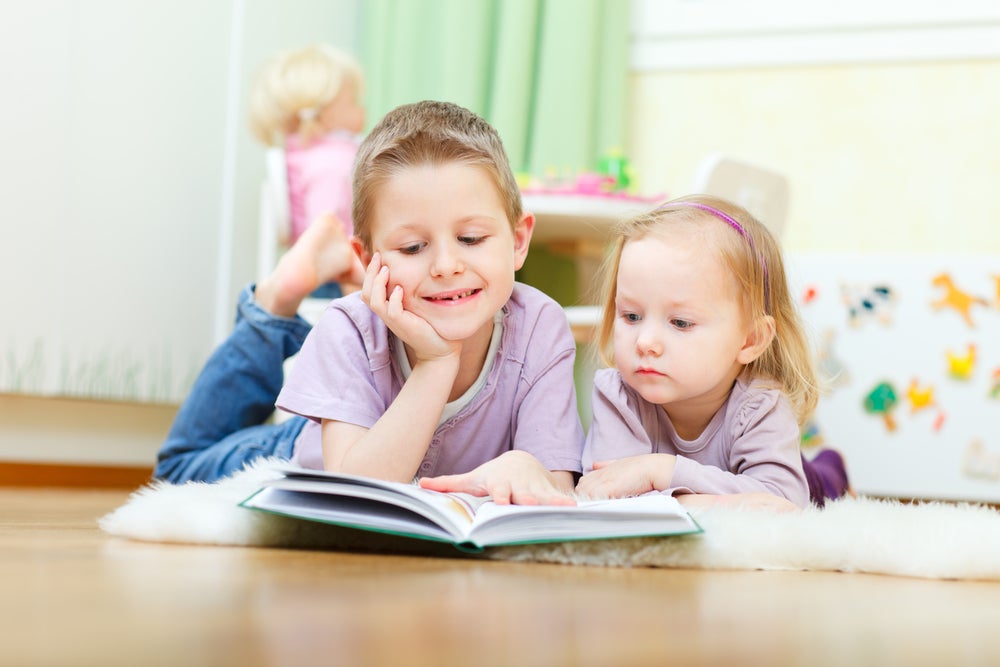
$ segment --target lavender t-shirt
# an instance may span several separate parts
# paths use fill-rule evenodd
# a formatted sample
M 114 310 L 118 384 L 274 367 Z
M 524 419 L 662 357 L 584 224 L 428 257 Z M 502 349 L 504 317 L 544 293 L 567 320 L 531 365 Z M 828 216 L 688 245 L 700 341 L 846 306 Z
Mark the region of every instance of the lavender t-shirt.
M 781 496 L 803 507 L 809 503 L 809 489 L 802 465 L 799 426 L 785 394 L 758 381 L 737 380 L 727 402 L 715 415 L 699 437 L 691 441 L 680 439 L 662 406 L 647 402 L 625 383 L 617 369 L 602 369 L 595 375 L 592 406 L 593 418 L 584 449 L 583 464 L 585 473 L 592 470 L 594 462 L 652 453 L 674 454 L 676 459 L 670 492 L 675 493 L 699 493 L 724 494 L 763 492 Z
M 466 472 L 514 448 L 531 453 L 548 469 L 580 472 L 583 433 L 577 409 L 573 372 L 576 347 L 562 309 L 556 302 L 533 287 L 517 283 L 503 311 L 503 336 L 485 383 L 470 403 L 437 427 L 417 472 L 420 477 Z M 371 428 L 398 395 L 404 382 L 392 345 L 393 335 L 356 293 L 331 302 L 307 338 L 277 401 L 278 408 L 309 418 L 296 443 L 293 459 L 305 467 L 322 468 L 320 419 L 330 419 Z

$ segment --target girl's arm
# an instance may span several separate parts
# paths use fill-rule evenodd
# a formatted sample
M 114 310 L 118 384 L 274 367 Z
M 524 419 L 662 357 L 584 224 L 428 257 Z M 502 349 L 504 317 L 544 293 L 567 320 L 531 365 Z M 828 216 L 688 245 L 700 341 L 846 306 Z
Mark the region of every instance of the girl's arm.
M 636 400 L 623 387 L 619 377 L 612 371 L 600 371 L 595 378 L 592 422 L 584 452 L 584 475 L 576 487 L 579 494 L 597 497 L 619 497 L 653 491 L 670 491 L 675 494 L 711 494 L 716 495 L 764 493 L 786 499 L 802 508 L 809 503 L 809 492 L 802 467 L 798 424 L 788 402 L 776 392 L 753 396 L 753 404 L 740 406 L 741 423 L 723 426 L 730 429 L 731 448 L 721 451 L 724 446 L 717 440 L 708 448 L 690 456 L 656 453 L 642 423 L 653 421 L 656 407 Z
M 788 500 L 802 508 L 809 504 L 809 491 L 802 464 L 799 426 L 790 406 L 783 396 L 771 392 L 769 400 L 761 400 L 746 410 L 743 423 L 727 426 L 733 429 L 731 447 L 726 455 L 720 465 L 702 464 L 691 457 L 677 456 L 671 485 L 675 493 L 683 492 L 719 494 L 768 493 Z

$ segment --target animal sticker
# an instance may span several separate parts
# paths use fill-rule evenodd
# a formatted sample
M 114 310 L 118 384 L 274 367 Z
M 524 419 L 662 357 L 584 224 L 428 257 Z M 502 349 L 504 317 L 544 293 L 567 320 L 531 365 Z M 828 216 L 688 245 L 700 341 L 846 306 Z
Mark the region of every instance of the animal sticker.
M 971 311 L 973 305 L 988 306 L 987 299 L 979 297 L 958 288 L 949 274 L 945 272 L 935 275 L 932 280 L 932 285 L 937 288 L 943 289 L 944 293 L 942 297 L 932 302 L 932 307 L 937 310 L 948 307 L 952 308 L 960 314 L 968 326 L 975 327 Z
M 972 376 L 975 369 L 976 359 L 976 353 L 977 345 L 969 342 L 964 353 L 956 353 L 950 350 L 946 350 L 947 368 L 948 374 L 953 378 L 959 380 L 969 380 Z
M 857 285 L 841 284 L 841 291 L 842 299 L 847 309 L 849 324 L 856 329 L 869 320 L 874 320 L 884 325 L 889 325 L 892 320 L 892 308 L 896 297 L 891 287 L 883 284 L 865 285 L 861 286 Z

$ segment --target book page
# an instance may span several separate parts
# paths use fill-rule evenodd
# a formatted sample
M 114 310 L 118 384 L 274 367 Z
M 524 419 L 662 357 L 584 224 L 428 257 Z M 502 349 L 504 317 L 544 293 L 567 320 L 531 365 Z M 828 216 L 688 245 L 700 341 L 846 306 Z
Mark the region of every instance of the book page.
M 304 474 L 294 473 L 287 477 L 266 482 L 266 487 L 326 496 L 343 500 L 337 501 L 326 499 L 322 504 L 332 512 L 334 505 L 339 505 L 338 516 L 349 513 L 359 525 L 380 515 L 390 513 L 390 508 L 399 508 L 440 526 L 457 540 L 465 539 L 471 526 L 477 509 L 488 500 L 464 494 L 447 494 L 429 490 L 410 484 L 328 473 L 314 474 Z M 368 503 L 347 503 L 347 499 L 366 499 Z M 391 512 L 398 520 L 401 515 L 397 512 Z
M 550 541 L 682 534 L 701 532 L 701 528 L 675 498 L 664 494 L 653 493 L 635 497 L 604 500 L 579 501 L 577 506 L 531 506 L 484 504 L 479 510 L 470 536 L 475 544 L 482 546 Z

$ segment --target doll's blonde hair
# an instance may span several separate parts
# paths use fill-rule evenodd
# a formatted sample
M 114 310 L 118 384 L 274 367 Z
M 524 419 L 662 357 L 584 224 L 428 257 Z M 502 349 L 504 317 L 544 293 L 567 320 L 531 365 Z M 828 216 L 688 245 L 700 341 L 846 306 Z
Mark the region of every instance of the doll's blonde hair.
M 481 167 L 488 173 L 497 191 L 511 227 L 515 226 L 522 216 L 521 194 L 510 166 L 508 157 L 498 133 L 488 122 L 471 111 L 453 103 L 434 101 L 424 101 L 397 107 L 376 124 L 361 143 L 354 163 L 352 214 L 354 232 L 366 250 L 371 251 L 371 219 L 378 190 L 389 179 L 405 169 L 423 165 L 458 163 Z
M 264 144 L 270 146 L 283 146 L 288 135 L 295 133 L 303 144 L 307 144 L 319 137 L 324 131 L 319 121 L 320 112 L 333 101 L 346 85 L 354 85 L 359 96 L 363 85 L 362 69 L 355 59 L 347 53 L 325 44 L 316 44 L 279 53 L 266 62 L 257 73 L 250 97 L 250 127 L 254 135 Z
M 704 247 L 704 252 L 715 252 L 737 282 L 744 312 L 752 322 L 759 323 L 766 317 L 774 318 L 775 336 L 761 355 L 745 367 L 744 372 L 751 377 L 770 380 L 788 396 L 801 426 L 808 421 L 818 403 L 819 391 L 813 354 L 801 317 L 789 291 L 780 246 L 768 229 L 743 208 L 725 200 L 705 195 L 693 195 L 668 202 L 653 210 L 624 221 L 616 228 L 616 238 L 604 267 L 603 313 L 598 332 L 598 354 L 606 364 L 613 365 L 613 332 L 616 315 L 616 300 L 618 269 L 623 249 L 628 242 L 656 234 L 678 225 L 720 225 L 729 228 L 724 232 L 705 236 L 718 242 Z

